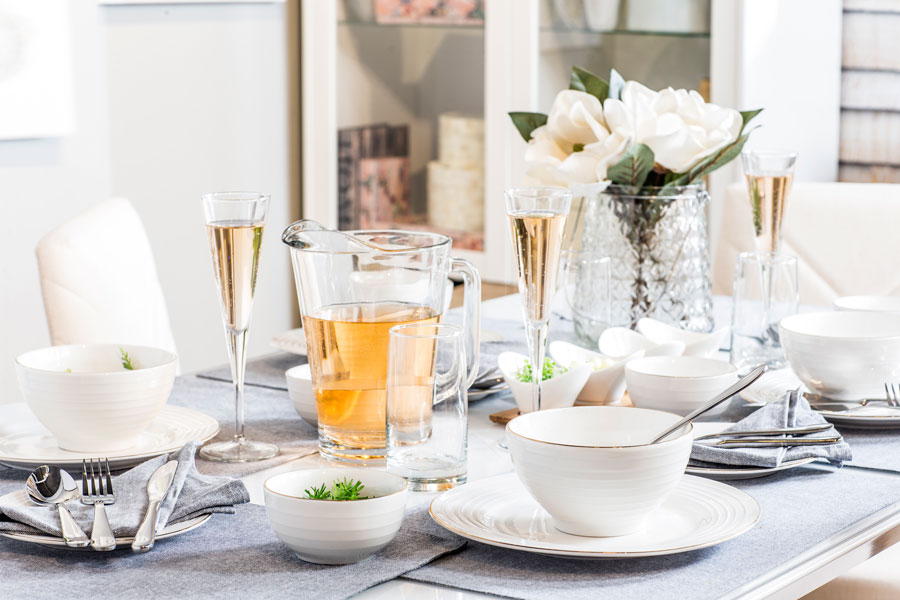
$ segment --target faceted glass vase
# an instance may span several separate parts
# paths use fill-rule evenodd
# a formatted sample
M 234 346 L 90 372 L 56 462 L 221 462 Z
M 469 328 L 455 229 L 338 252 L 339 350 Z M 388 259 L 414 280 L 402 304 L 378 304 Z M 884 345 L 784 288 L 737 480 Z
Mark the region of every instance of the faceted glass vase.
M 611 295 L 610 325 L 634 328 L 639 318 L 650 317 L 691 331 L 706 332 L 713 330 L 711 274 L 707 220 L 708 194 L 703 183 L 696 185 L 664 188 L 629 188 L 611 185 L 604 191 L 585 198 L 582 204 L 581 250 L 610 257 Z M 591 323 L 580 323 L 579 315 L 573 315 L 578 336 L 596 339 L 601 332 L 591 328 Z M 598 294 L 590 282 L 576 282 L 576 294 Z

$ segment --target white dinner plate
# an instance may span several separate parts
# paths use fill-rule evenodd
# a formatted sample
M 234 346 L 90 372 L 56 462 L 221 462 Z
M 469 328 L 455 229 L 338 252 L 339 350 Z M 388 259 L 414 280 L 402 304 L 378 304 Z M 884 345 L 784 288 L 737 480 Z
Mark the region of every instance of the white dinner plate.
M 91 551 L 90 546 L 82 548 L 72 548 L 66 545 L 65 540 L 48 534 L 28 534 L 8 532 L 3 532 L 0 536 L 24 542 L 37 544 L 50 547 L 61 547 L 66 549 Z M 155 539 L 159 540 L 179 535 L 195 529 L 204 523 L 210 518 L 212 514 L 205 514 L 177 523 L 167 525 L 156 534 Z M 32 506 L 31 502 L 27 498 L 24 490 L 18 490 L 0 497 L 0 502 L 7 504 L 17 503 L 22 506 Z M 128 548 L 133 540 L 133 536 L 116 537 L 117 549 Z
M 776 467 L 725 466 L 708 467 L 689 465 L 684 472 L 690 475 L 696 475 L 723 481 L 751 479 L 767 476 L 777 472 L 801 466 L 817 460 L 815 456 L 789 461 L 785 461 Z M 694 437 L 721 432 L 734 424 L 729 422 L 694 422 Z
M 111 468 L 115 470 L 125 469 L 157 456 L 179 450 L 187 443 L 195 440 L 203 442 L 213 438 L 220 428 L 216 419 L 194 410 L 173 406 L 164 406 L 160 413 L 138 437 L 136 443 L 132 448 L 108 453 L 91 453 L 67 451 L 59 448 L 55 437 L 43 427 L 25 403 L 9 404 L 0 404 L 0 463 L 17 468 L 32 469 L 39 465 L 48 464 L 80 470 L 83 459 L 101 456 L 107 457 Z
M 848 413 L 812 408 L 830 422 L 842 426 L 852 428 L 877 429 L 891 429 L 900 428 L 900 410 L 875 406 L 857 407 Z M 791 369 L 782 369 L 764 374 L 760 379 L 741 393 L 741 397 L 749 402 L 757 404 L 764 404 L 781 399 L 787 391 L 798 388 L 807 389 Z
M 555 529 L 548 513 L 541 508 L 512 473 L 469 483 L 443 493 L 432 502 L 430 512 L 434 520 L 445 528 L 466 538 L 491 545 L 540 554 L 584 558 L 625 558 L 664 555 L 694 550 L 718 544 L 742 534 L 754 526 L 760 516 L 760 507 L 751 496 L 728 485 L 707 479 L 685 475 L 679 484 L 658 509 L 651 514 L 643 531 L 629 535 L 613 537 L 586 537 L 567 534 Z

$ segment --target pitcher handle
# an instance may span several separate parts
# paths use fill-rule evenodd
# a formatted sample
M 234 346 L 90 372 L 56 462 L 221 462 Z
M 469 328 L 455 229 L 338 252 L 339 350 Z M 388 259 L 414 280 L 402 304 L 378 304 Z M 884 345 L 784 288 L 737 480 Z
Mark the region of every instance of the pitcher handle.
M 470 261 L 461 258 L 451 257 L 451 272 L 462 276 L 464 285 L 464 312 L 463 327 L 466 339 L 466 345 L 467 388 L 473 384 L 478 375 L 480 354 L 480 315 L 481 293 L 481 280 L 477 269 Z

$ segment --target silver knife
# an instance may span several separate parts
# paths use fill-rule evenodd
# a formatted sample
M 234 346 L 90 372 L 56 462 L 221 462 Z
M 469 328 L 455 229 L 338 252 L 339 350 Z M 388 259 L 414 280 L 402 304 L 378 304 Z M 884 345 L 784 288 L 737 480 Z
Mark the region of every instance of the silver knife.
M 149 501 L 149 507 L 138 529 L 131 546 L 134 552 L 147 552 L 152 548 L 154 543 L 158 517 L 158 509 L 161 502 L 166 495 L 173 481 L 178 464 L 177 460 L 172 460 L 159 467 L 150 478 L 147 485 L 147 489 Z

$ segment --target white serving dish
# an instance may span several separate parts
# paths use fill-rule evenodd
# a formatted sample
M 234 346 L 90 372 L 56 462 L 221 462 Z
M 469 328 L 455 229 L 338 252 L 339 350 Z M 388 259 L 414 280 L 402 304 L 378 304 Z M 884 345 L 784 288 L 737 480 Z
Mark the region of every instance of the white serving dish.
M 315 392 L 311 380 L 310 364 L 305 364 L 293 367 L 285 372 L 286 381 L 289 395 L 296 411 L 302 419 L 311 425 L 317 428 L 317 408 Z
M 642 350 L 644 356 L 680 356 L 684 353 L 685 345 L 682 341 L 668 341 L 660 343 L 654 342 L 640 333 L 624 327 L 612 327 L 603 331 L 598 340 L 598 348 L 602 354 L 616 358 L 626 358 Z
M 625 368 L 625 377 L 630 399 L 636 407 L 672 412 L 684 416 L 698 408 L 737 381 L 738 375 L 736 368 L 727 362 L 710 358 L 684 356 L 680 357 L 656 357 L 644 358 L 630 362 Z
M 730 331 L 730 327 L 722 327 L 710 333 L 701 333 L 683 330 L 651 318 L 641 318 L 637 324 L 637 330 L 653 342 L 660 343 L 675 341 L 682 342 L 685 346 L 683 354 L 687 356 L 696 356 L 701 357 L 713 355 L 718 351 Z
M 599 405 L 616 404 L 620 402 L 623 396 L 625 389 L 624 367 L 627 362 L 643 356 L 644 350 L 639 350 L 626 358 L 617 360 L 564 341 L 554 341 L 549 344 L 549 353 L 556 362 L 568 368 L 586 364 L 591 367 L 591 372 L 585 384 L 576 399 L 576 404 Z M 608 365 L 601 369 L 593 368 L 594 361 L 610 361 Z
M 813 392 L 829 398 L 851 400 L 869 397 L 884 398 L 884 384 L 900 382 L 900 315 L 885 313 L 853 311 L 829 311 L 794 315 L 782 319 L 779 325 L 781 343 L 792 369 L 803 383 Z
M 596 537 L 627 535 L 641 530 L 649 516 L 681 481 L 692 447 L 692 426 L 686 425 L 672 439 L 653 445 L 647 443 L 680 418 L 674 414 L 635 408 L 600 406 L 588 406 L 536 412 L 520 416 L 508 423 L 506 430 L 510 453 L 518 478 L 534 498 L 550 515 L 556 528 L 568 534 Z
M 139 436 L 158 415 L 169 398 L 175 379 L 177 356 L 163 349 L 134 345 L 92 344 L 49 347 L 21 354 L 16 360 L 17 377 L 24 399 L 37 418 L 55 437 L 60 449 L 78 452 L 89 452 L 95 455 L 129 449 L 137 444 Z M 120 348 L 128 353 L 136 369 L 128 371 L 122 367 Z
M 832 303 L 837 310 L 846 311 L 853 311 L 876 312 L 900 314 L 900 296 L 888 296 L 861 295 L 857 296 L 847 296 L 838 298 Z
M 279 539 L 305 561 L 320 564 L 348 564 L 357 562 L 381 550 L 394 538 L 403 520 L 407 497 L 407 481 L 401 477 L 380 470 L 353 468 L 327 468 L 291 471 L 269 477 L 264 484 L 264 494 L 267 517 L 271 526 Z M 325 484 L 330 489 L 335 479 L 360 480 L 364 484 L 363 495 L 374 497 L 352 501 L 313 500 L 306 497 L 305 490 Z
M 592 371 L 591 367 L 587 365 L 582 365 L 569 370 L 567 372 L 542 382 L 541 396 L 542 410 L 549 409 L 571 407 L 585 385 Z M 524 355 L 513 352 L 503 352 L 498 357 L 498 366 L 515 399 L 521 414 L 532 412 L 532 382 L 520 382 L 515 375 L 529 359 Z

